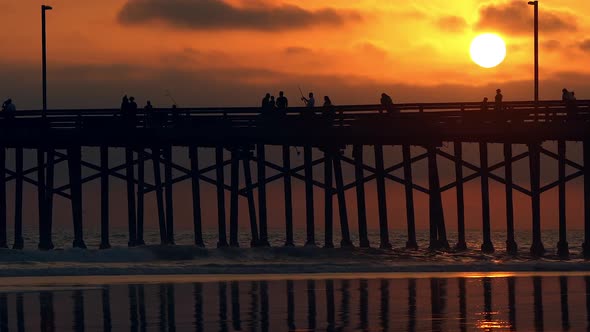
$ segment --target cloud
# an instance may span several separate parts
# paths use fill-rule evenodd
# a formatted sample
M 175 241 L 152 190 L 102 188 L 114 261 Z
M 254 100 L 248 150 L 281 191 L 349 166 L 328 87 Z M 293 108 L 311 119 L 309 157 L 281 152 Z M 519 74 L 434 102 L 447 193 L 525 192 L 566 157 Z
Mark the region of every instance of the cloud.
M 464 18 L 457 16 L 445 16 L 440 18 L 436 22 L 436 26 L 444 31 L 455 33 L 464 31 L 468 25 Z
M 590 52 L 590 39 L 585 39 L 585 40 L 581 42 L 579 46 L 581 50 L 585 51 L 586 52 Z
M 304 47 L 294 46 L 290 46 L 292 47 L 287 47 L 284 51 L 286 54 L 291 55 L 295 55 L 308 54 L 312 53 L 312 50 L 310 48 Z
M 498 5 L 491 5 L 485 6 L 480 9 L 480 16 L 478 21 L 474 27 L 478 30 L 495 30 L 509 34 L 531 34 L 533 30 L 533 11 L 531 7 L 524 2 L 518 1 L 511 2 Z M 545 10 L 539 23 L 539 29 L 546 33 L 552 33 L 564 31 L 574 31 L 578 29 L 574 18 L 567 14 L 556 11 Z
M 317 25 L 342 25 L 349 21 L 358 21 L 362 19 L 360 13 L 352 11 L 341 11 L 330 8 L 321 9 L 316 11 L 310 11 L 294 5 L 264 6 L 258 3 L 249 6 L 237 7 L 220 0 L 128 0 L 118 14 L 119 23 L 130 25 L 145 24 L 155 22 L 160 22 L 176 28 L 200 30 L 219 30 L 242 29 L 260 31 L 271 31 L 297 29 Z

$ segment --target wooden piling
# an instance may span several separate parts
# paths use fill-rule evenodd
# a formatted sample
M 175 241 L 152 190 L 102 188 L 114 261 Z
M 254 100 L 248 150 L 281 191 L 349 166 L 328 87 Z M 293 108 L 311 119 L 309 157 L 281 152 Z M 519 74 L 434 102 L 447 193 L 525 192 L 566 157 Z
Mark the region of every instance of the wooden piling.
M 437 157 L 436 148 L 433 146 L 428 146 L 429 189 L 430 193 L 429 197 L 430 217 L 430 242 L 429 249 L 434 250 L 445 249 L 449 248 L 448 241 L 446 237 L 446 233 L 440 185 L 437 162 Z
M 165 183 L 165 195 L 166 225 L 167 243 L 172 245 L 175 244 L 174 235 L 174 225 L 173 192 L 172 161 L 173 163 L 172 154 L 172 147 L 167 145 L 164 149 L 164 153 L 165 165 L 164 169 Z
M 455 141 L 454 144 L 455 166 L 456 188 L 457 213 L 458 233 L 458 241 L 455 247 L 457 251 L 458 250 L 466 250 L 467 246 L 465 236 L 465 211 L 464 192 L 463 169 L 463 162 L 462 143 L 459 141 Z
M 254 196 L 252 188 L 253 184 L 250 165 L 250 151 L 245 151 L 242 159 L 244 171 L 245 183 L 247 190 L 247 197 L 249 216 L 250 221 L 251 239 L 250 247 L 254 247 L 258 246 L 259 240 L 259 235 L 257 223 L 257 217 Z
M 14 230 L 14 238 L 13 249 L 24 249 L 23 229 L 22 225 L 23 219 L 23 186 L 24 182 L 23 169 L 24 168 L 23 163 L 23 148 L 17 147 L 19 148 L 15 148 L 15 171 L 16 175 L 15 180 L 15 210 L 14 215 L 15 219 Z
M 583 250 L 583 256 L 588 259 L 590 256 L 590 140 L 585 140 L 583 143 L 583 154 L 584 176 L 584 242 L 582 246 Z
M 6 151 L 5 147 L 0 147 L 0 248 L 8 248 L 7 237 L 7 220 L 6 183 Z
M 218 238 L 217 248 L 228 247 L 227 239 L 226 234 L 226 222 L 225 199 L 225 192 L 224 169 L 224 155 L 223 146 L 217 146 L 215 150 L 216 160 L 216 171 L 217 193 L 218 222 Z
M 514 227 L 514 215 L 513 194 L 512 161 L 512 145 L 509 143 L 505 143 L 504 146 L 505 177 L 505 188 L 506 210 L 507 233 L 506 248 L 507 253 L 513 255 L 518 252 L 518 247 L 515 240 Z
M 482 201 L 482 215 L 483 243 L 481 247 L 482 252 L 487 253 L 494 253 L 494 247 L 491 238 L 491 222 L 490 218 L 489 183 L 488 154 L 488 147 L 486 142 L 479 142 L 480 154 L 480 169 L 481 173 L 480 177 L 481 181 Z
M 144 206 L 145 192 L 145 151 L 142 147 L 138 151 L 138 174 L 137 197 L 137 239 L 136 245 L 145 245 L 144 236 L 144 218 L 145 210 Z
M 71 194 L 72 214 L 74 233 L 73 248 L 86 248 L 83 238 L 83 217 L 82 194 L 82 184 L 81 180 L 82 176 L 81 171 L 81 146 L 73 146 L 68 148 L 68 165 L 70 181 Z
M 238 149 L 234 147 L 231 151 L 231 178 L 230 211 L 230 247 L 239 247 L 238 234 L 238 219 L 239 187 L 239 153 Z
M 359 237 L 359 246 L 362 248 L 370 248 L 370 243 L 368 237 L 365 193 L 364 178 L 363 145 L 354 145 L 353 152 L 355 163 L 355 173 L 356 189 L 358 221 Z
M 351 240 L 349 227 L 344 188 L 344 184 L 342 168 L 341 160 L 340 151 L 336 151 L 333 158 L 334 172 L 335 177 L 337 198 L 338 200 L 339 212 L 341 231 L 342 236 L 341 243 L 341 247 L 346 247 L 350 248 L 354 246 Z
M 532 216 L 532 231 L 533 235 L 532 244 L 530 251 L 533 256 L 540 256 L 544 254 L 545 250 L 541 238 L 541 217 L 540 194 L 541 196 L 540 187 L 540 172 L 541 168 L 540 161 L 540 143 L 529 144 L 530 177 L 531 181 L 531 194 Z
M 418 249 L 418 246 L 416 238 L 415 213 L 414 208 L 413 185 L 412 169 L 411 152 L 410 145 L 403 145 L 402 148 L 403 161 L 404 179 L 405 185 L 404 183 L 406 202 L 407 225 L 408 239 L 406 243 L 406 248 L 414 250 Z
M 324 190 L 325 218 L 325 241 L 324 248 L 334 248 L 333 239 L 333 181 L 332 166 L 333 162 L 332 155 L 330 151 L 326 151 L 324 154 L 324 184 L 325 186 Z
M 194 238 L 194 244 L 198 247 L 204 247 L 203 235 L 202 230 L 202 213 L 201 209 L 200 188 L 200 174 L 198 154 L 198 147 L 193 145 L 189 146 L 189 155 L 191 162 L 191 173 L 192 195 L 193 218 Z
M 389 240 L 389 236 L 387 214 L 387 203 L 385 185 L 385 178 L 383 149 L 383 145 L 375 145 L 374 149 L 375 151 L 375 159 L 376 177 L 378 201 L 379 220 L 380 230 L 380 249 L 390 249 L 391 245 Z
M 47 170 L 45 180 L 45 209 L 46 231 L 47 240 L 51 249 L 55 248 L 54 247 L 52 240 L 53 209 L 53 202 L 54 192 L 53 194 L 54 187 L 55 151 L 52 147 L 47 150 Z
M 154 181 L 158 214 L 158 220 L 160 237 L 160 241 L 161 245 L 165 245 L 168 241 L 164 203 L 162 182 L 161 178 L 160 159 L 160 147 L 152 147 L 152 158 Z
M 109 175 L 110 171 L 109 166 L 108 145 L 100 145 L 100 160 L 101 184 L 100 188 L 101 192 L 101 242 L 99 248 L 102 249 L 107 249 L 111 247 L 109 239 Z
M 313 188 L 313 176 L 312 153 L 312 146 L 307 144 L 304 148 L 304 158 L 305 180 L 306 206 L 306 227 L 307 233 L 306 246 L 316 246 L 315 239 L 314 211 Z
M 559 240 L 557 246 L 557 252 L 560 257 L 565 258 L 569 257 L 569 248 L 567 240 L 566 213 L 566 144 L 565 140 L 558 140 L 558 179 L 559 183 L 558 190 L 559 218 Z
M 266 164 L 265 144 L 257 144 L 257 171 L 259 188 L 259 193 L 258 197 L 259 201 L 259 221 L 260 229 L 259 244 L 266 247 L 270 246 L 268 239 L 267 214 L 267 205 L 266 182 Z
M 39 239 L 38 248 L 41 250 L 48 250 L 52 249 L 48 235 L 45 215 L 46 205 L 45 185 L 46 181 L 45 172 L 46 169 L 45 164 L 45 153 L 43 148 L 39 147 L 37 150 L 37 169 L 38 211 L 38 221 Z
M 282 147 L 283 161 L 284 185 L 285 212 L 286 232 L 286 237 L 285 246 L 289 247 L 294 246 L 293 225 L 293 211 L 292 194 L 291 177 L 290 146 L 286 145 Z
M 125 148 L 126 171 L 127 193 L 128 217 L 128 234 L 129 232 L 128 246 L 132 247 L 136 246 L 136 213 L 135 190 L 134 178 L 135 179 L 133 160 L 133 151 L 130 147 Z

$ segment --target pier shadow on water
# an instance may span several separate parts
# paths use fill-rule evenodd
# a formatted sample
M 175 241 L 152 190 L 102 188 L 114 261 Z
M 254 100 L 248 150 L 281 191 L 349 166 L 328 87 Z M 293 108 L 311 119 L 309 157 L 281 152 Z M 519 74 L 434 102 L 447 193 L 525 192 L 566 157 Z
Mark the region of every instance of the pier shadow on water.
M 292 280 L 252 280 L 182 283 L 119 284 L 88 286 L 47 286 L 0 293 L 0 331 L 444 331 L 568 331 L 587 330 L 590 325 L 590 276 L 571 275 L 567 276 L 474 277 L 464 278 L 412 278 L 330 279 L 297 277 Z

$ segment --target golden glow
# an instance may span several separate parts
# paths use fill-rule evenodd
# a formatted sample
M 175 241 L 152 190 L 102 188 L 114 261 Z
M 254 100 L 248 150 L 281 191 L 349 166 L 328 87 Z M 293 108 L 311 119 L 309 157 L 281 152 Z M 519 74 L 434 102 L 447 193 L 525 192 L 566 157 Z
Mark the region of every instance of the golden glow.
M 503 62 L 506 56 L 506 45 L 503 39 L 496 34 L 486 33 L 478 36 L 472 41 L 470 49 L 470 54 L 473 61 L 480 66 L 484 68 L 492 68 L 497 66 Z

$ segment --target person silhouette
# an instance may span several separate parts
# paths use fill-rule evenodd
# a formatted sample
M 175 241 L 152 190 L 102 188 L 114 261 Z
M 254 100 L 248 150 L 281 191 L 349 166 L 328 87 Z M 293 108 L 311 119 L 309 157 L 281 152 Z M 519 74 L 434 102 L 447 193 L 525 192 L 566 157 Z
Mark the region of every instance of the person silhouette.
M 126 111 L 129 109 L 130 104 L 129 99 L 127 95 L 124 95 L 123 99 L 122 97 L 121 110 L 121 111 L 125 112 Z
M 276 100 L 276 106 L 278 111 L 282 114 L 286 114 L 288 106 L 288 99 L 284 96 L 284 92 L 282 91 L 279 92 L 279 96 Z
M 496 92 L 495 101 L 495 105 L 494 107 L 495 111 L 503 111 L 503 97 L 501 89 L 497 89 Z
M 147 127 L 152 127 L 153 123 L 153 107 L 150 100 L 149 102 L 149 99 L 144 107 L 145 120 L 144 127 L 149 128 Z
M 262 100 L 261 107 L 261 112 L 262 114 L 266 114 L 268 110 L 271 96 L 268 92 Z
M 488 111 L 489 107 L 488 106 L 488 98 L 486 97 L 485 96 L 481 104 L 481 111 L 485 112 Z
M 389 114 L 393 114 L 395 112 L 394 105 L 393 101 L 391 97 L 385 93 L 382 93 L 381 96 L 380 103 L 383 107 Z M 383 109 L 380 109 L 380 113 L 383 113 Z
M 304 102 L 307 108 L 312 109 L 315 107 L 315 100 L 314 95 L 311 91 L 308 96 L 308 98 L 303 97 L 301 98 Z
M 4 112 L 5 116 L 6 119 L 10 119 L 14 118 L 16 110 L 16 107 L 11 98 L 8 98 L 2 105 L 2 111 Z
M 138 106 L 136 102 L 134 97 L 129 97 L 129 102 L 127 111 L 128 121 L 129 126 L 134 127 L 135 127 L 135 120 L 137 112 Z
M 334 105 L 333 105 L 331 100 L 328 96 L 324 96 L 323 113 L 326 116 L 331 117 L 335 114 Z
M 273 96 L 271 96 L 268 104 L 268 109 L 269 113 L 275 109 L 276 107 L 275 97 Z

